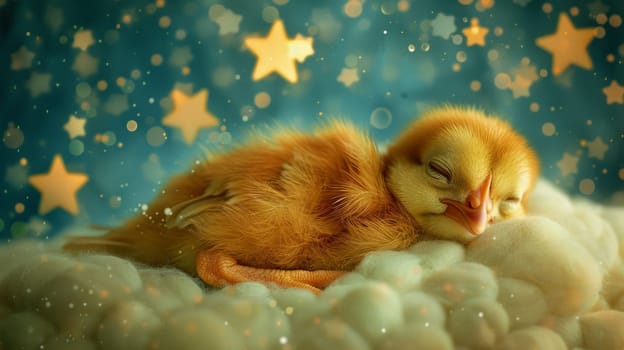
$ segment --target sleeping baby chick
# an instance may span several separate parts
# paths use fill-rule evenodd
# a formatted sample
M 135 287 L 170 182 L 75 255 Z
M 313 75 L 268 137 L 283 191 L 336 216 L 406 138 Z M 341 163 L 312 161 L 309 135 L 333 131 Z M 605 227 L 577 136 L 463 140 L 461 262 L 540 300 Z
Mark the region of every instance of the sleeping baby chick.
M 371 251 L 405 249 L 419 240 L 439 238 L 468 242 L 483 232 L 489 223 L 523 215 L 526 198 L 538 175 L 538 159 L 524 139 L 505 122 L 473 109 L 445 107 L 429 111 L 406 129 L 382 156 L 368 136 L 346 123 L 334 122 L 312 135 L 289 131 L 276 135 L 271 139 L 257 139 L 228 153 L 217 155 L 172 180 L 145 212 L 101 237 L 76 237 L 67 243 L 64 249 L 72 251 L 105 251 L 153 265 L 173 265 L 191 274 L 196 274 L 209 285 L 220 286 L 246 281 L 262 281 L 288 287 L 305 288 L 317 293 L 335 279 L 353 268 Z

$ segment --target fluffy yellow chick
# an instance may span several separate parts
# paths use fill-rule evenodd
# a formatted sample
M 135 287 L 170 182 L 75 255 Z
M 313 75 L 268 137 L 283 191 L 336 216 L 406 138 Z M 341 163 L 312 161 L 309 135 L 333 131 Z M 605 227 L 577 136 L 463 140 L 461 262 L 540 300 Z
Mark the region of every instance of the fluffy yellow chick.
M 155 265 L 173 265 L 191 274 L 196 274 L 209 285 L 219 286 L 251 280 L 276 283 L 281 286 L 305 288 L 317 293 L 342 274 L 352 269 L 371 251 L 403 249 L 422 239 L 441 238 L 467 242 L 477 236 L 493 221 L 524 215 L 524 202 L 538 175 L 538 159 L 524 139 L 505 122 L 472 109 L 445 107 L 431 110 L 416 121 L 382 155 L 368 136 L 347 123 L 334 122 L 312 135 L 290 131 L 279 133 L 270 138 L 257 138 L 230 152 L 214 156 L 171 181 L 145 212 L 103 236 L 73 238 L 64 247 L 71 251 L 95 250 L 105 251 Z

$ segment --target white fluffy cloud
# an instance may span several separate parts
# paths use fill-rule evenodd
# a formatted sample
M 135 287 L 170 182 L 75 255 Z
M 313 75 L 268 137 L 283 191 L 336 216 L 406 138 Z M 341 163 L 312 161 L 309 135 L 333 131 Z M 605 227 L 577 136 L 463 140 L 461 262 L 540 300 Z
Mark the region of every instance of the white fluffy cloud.
M 624 290 L 624 208 L 608 207 L 580 200 L 572 200 L 547 183 L 540 182 L 530 202 L 531 217 L 495 224 L 467 247 L 448 241 L 422 242 L 403 252 L 379 252 L 369 255 L 356 270 L 335 282 L 318 297 L 304 290 L 269 288 L 257 283 L 245 283 L 220 290 L 207 289 L 197 281 L 176 270 L 144 267 L 113 256 L 89 255 L 75 257 L 60 253 L 59 242 L 15 242 L 0 249 L 0 348 L 17 349 L 400 349 L 408 348 L 449 349 L 456 347 L 475 349 L 570 349 L 578 347 L 593 349 L 620 349 L 624 347 Z

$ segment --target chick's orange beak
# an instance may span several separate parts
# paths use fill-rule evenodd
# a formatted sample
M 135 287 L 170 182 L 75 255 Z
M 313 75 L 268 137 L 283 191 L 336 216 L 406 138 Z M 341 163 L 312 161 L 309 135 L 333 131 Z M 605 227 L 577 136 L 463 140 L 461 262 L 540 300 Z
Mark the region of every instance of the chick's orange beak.
M 492 201 L 490 197 L 490 191 L 492 176 L 489 174 L 479 187 L 468 194 L 464 203 L 451 199 L 443 199 L 439 201 L 447 205 L 444 215 L 448 216 L 460 224 L 466 227 L 468 231 L 475 235 L 478 235 L 485 230 L 488 223 L 488 215 L 492 208 Z

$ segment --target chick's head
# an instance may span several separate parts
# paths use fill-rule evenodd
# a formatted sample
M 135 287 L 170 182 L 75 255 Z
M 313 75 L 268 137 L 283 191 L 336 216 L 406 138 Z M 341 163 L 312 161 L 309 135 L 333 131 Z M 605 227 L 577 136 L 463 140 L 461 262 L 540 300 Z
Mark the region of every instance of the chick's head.
M 527 196 L 534 184 L 539 172 L 537 157 L 524 138 L 514 131 L 509 124 L 500 119 L 487 116 L 478 110 L 453 107 L 433 109 L 424 115 L 406 129 L 388 149 L 386 157 L 386 179 L 388 187 L 429 236 L 467 242 L 483 232 L 490 223 L 524 215 Z

